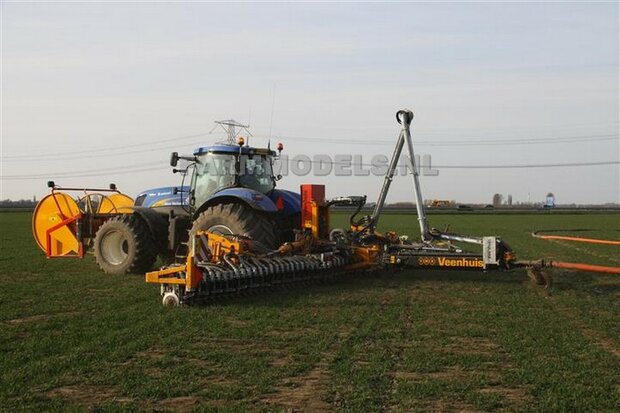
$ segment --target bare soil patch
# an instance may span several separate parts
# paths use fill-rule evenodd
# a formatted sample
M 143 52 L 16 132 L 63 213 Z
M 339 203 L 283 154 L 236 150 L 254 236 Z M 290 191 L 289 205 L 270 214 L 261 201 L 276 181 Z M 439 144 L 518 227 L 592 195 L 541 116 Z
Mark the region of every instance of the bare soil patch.
M 225 316 L 226 321 L 232 326 L 236 327 L 240 327 L 248 325 L 248 322 L 244 320 L 241 320 L 233 316 L 227 316 L 226 318 Z
M 168 411 L 188 411 L 198 406 L 200 402 L 198 398 L 191 396 L 181 396 L 167 399 L 159 400 L 151 406 L 157 410 L 162 409 Z
M 115 388 L 111 386 L 91 385 L 72 385 L 55 388 L 46 393 L 47 398 L 60 398 L 72 403 L 84 406 L 94 406 L 102 403 L 111 401 L 120 403 L 132 401 L 128 398 L 116 397 L 117 393 Z
M 480 354 L 490 354 L 498 352 L 498 345 L 485 338 L 475 337 L 453 337 L 452 342 L 442 347 L 442 351 L 450 353 L 465 354 L 473 355 Z
M 266 350 L 271 351 L 273 350 L 273 344 L 257 338 L 251 340 L 227 338 L 203 338 L 193 342 L 188 346 L 194 349 L 207 350 L 215 348 L 228 349 L 237 352 L 260 351 Z
M 452 367 L 436 372 L 415 372 L 397 371 L 393 373 L 395 378 L 403 380 L 414 381 L 439 380 L 443 381 L 460 380 L 467 380 L 472 374 L 458 367 Z
M 495 387 L 484 388 L 480 390 L 481 393 L 486 394 L 493 394 L 497 395 L 511 404 L 515 404 L 520 405 L 530 401 L 532 399 L 523 388 L 509 388 L 497 386 L 493 386 Z
M 429 402 L 425 403 L 425 412 L 448 412 L 471 413 L 484 413 L 485 411 L 479 409 L 474 405 L 459 401 L 434 400 Z
M 19 318 L 9 320 L 5 321 L 5 323 L 14 325 L 32 322 L 49 320 L 51 317 L 50 315 L 42 314 L 40 315 L 36 315 Z
M 303 375 L 288 379 L 272 394 L 262 400 L 264 403 L 276 405 L 283 407 L 286 411 L 323 412 L 330 410 L 330 405 L 323 400 L 323 396 L 327 391 L 330 376 L 327 362 L 321 361 L 312 369 L 307 373 Z
M 289 338 L 307 337 L 308 336 L 316 335 L 319 331 L 316 329 L 308 327 L 301 328 L 289 330 L 272 330 L 266 333 L 267 335 L 272 337 Z

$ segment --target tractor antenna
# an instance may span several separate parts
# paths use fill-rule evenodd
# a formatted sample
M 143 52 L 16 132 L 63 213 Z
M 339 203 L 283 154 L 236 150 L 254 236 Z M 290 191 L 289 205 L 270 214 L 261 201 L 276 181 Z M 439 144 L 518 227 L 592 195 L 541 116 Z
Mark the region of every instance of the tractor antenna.
M 250 125 L 244 125 L 232 119 L 228 119 L 230 120 L 215 121 L 216 127 L 215 125 L 214 130 L 218 125 L 223 128 L 227 135 L 226 144 L 233 145 L 237 145 L 236 137 L 244 130 L 248 137 L 246 141 L 249 146 L 249 137 L 253 136 L 249 130 Z
M 276 88 L 276 84 L 274 81 L 272 92 L 272 105 L 270 119 L 270 123 L 269 138 L 273 137 L 272 136 L 273 119 L 274 113 L 275 104 Z

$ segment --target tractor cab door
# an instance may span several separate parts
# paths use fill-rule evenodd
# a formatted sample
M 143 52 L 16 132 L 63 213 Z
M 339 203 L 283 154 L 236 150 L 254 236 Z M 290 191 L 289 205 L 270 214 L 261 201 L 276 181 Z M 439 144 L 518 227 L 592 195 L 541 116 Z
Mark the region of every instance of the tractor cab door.
M 192 207 L 202 205 L 212 194 L 218 190 L 227 187 L 235 186 L 235 156 L 231 154 L 226 154 L 208 153 L 197 157 L 195 170 L 192 179 L 192 195 L 190 198 Z
M 272 192 L 275 187 L 275 183 L 272 171 L 271 159 L 266 155 L 261 155 L 256 154 L 252 155 L 243 155 L 241 158 L 240 167 L 239 184 L 244 187 L 255 190 L 264 194 L 268 194 Z

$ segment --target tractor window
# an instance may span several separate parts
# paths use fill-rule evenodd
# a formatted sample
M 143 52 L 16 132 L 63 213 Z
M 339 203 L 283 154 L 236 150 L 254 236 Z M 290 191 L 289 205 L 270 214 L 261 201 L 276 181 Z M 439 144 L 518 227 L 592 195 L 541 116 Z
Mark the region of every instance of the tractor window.
M 255 155 L 251 157 L 243 155 L 241 165 L 240 184 L 247 188 L 253 189 L 259 192 L 266 194 L 272 191 L 275 185 L 273 177 L 270 159 L 264 155 Z
M 192 184 L 194 189 L 195 205 L 202 205 L 215 191 L 225 187 L 233 186 L 235 181 L 235 159 L 234 155 L 224 154 L 215 154 L 209 153 L 198 157 L 196 164 L 196 168 Z

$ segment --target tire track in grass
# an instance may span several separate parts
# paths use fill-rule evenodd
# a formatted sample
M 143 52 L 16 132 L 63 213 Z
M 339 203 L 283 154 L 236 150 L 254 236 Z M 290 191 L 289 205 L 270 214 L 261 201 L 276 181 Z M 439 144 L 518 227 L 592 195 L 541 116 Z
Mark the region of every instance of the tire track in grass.
M 371 310 L 364 306 L 362 312 L 353 312 L 354 317 L 352 325 L 344 326 L 339 326 L 337 331 L 332 332 L 332 340 L 321 354 L 319 359 L 301 374 L 283 379 L 275 386 L 275 391 L 263 396 L 260 401 L 268 406 L 283 408 L 287 411 L 294 411 L 321 412 L 331 410 L 334 399 L 332 389 L 332 380 L 334 375 L 332 369 L 338 355 L 339 349 L 347 343 L 356 330 L 371 314 Z M 358 292 L 350 293 L 345 292 L 339 297 L 347 299 L 356 298 L 359 294 Z M 322 309 L 330 309 L 331 303 L 325 303 Z M 342 308 L 342 303 L 336 308 Z M 278 364 L 279 360 L 273 363 Z
M 382 411 L 389 399 L 392 379 L 389 373 L 393 368 L 395 357 L 398 351 L 394 349 L 394 344 L 400 340 L 401 336 L 399 323 L 401 319 L 402 304 L 405 293 L 404 288 L 397 289 L 399 281 L 394 279 L 391 274 L 390 279 L 382 279 L 377 283 L 371 296 L 366 297 L 367 310 L 359 325 L 337 352 L 333 365 L 334 379 L 334 390 L 332 396 L 332 403 L 336 410 L 347 411 Z
M 421 283 L 410 291 L 416 301 L 411 306 L 417 310 L 413 327 L 404 338 L 414 344 L 407 348 L 393 374 L 396 387 L 389 410 L 398 411 L 466 411 L 470 412 L 526 405 L 531 400 L 526 387 L 506 382 L 504 378 L 506 372 L 514 368 L 510 355 L 495 339 L 496 327 L 490 323 L 485 325 L 479 318 L 481 313 L 488 312 L 486 305 L 481 304 L 480 297 L 488 294 L 489 290 L 501 289 L 501 286 L 488 286 L 475 281 L 440 284 L 446 282 L 439 276 L 436 282 L 428 281 Z
M 515 370 L 509 374 L 508 380 L 527 384 L 533 399 L 528 408 L 539 411 L 581 411 L 585 410 L 611 411 L 618 406 L 617 379 L 614 372 L 619 368 L 617 363 L 609 364 L 609 358 L 603 357 L 600 349 L 589 346 L 587 340 L 580 331 L 576 330 L 570 319 L 560 315 L 559 310 L 552 300 L 541 297 L 537 291 L 526 288 L 521 296 L 517 295 L 506 296 L 504 306 L 497 308 L 498 341 L 509 350 L 515 365 Z M 610 393 L 617 395 L 609 398 Z
M 557 314 L 563 316 L 581 333 L 584 338 L 608 353 L 620 359 L 620 346 L 612 339 L 608 337 L 600 331 L 593 328 L 581 318 L 579 312 L 574 309 L 551 297 Z
M 393 346 L 396 350 L 393 354 L 393 366 L 392 371 L 388 373 L 391 377 L 390 389 L 385 398 L 383 409 L 385 411 L 391 412 L 394 408 L 394 396 L 397 392 L 398 380 L 403 377 L 400 368 L 402 356 L 406 348 L 411 347 L 408 338 L 409 331 L 411 330 L 413 323 L 413 318 L 411 312 L 411 304 L 419 289 L 407 289 L 404 299 L 402 312 L 400 319 L 400 329 L 398 338 L 394 341 Z

